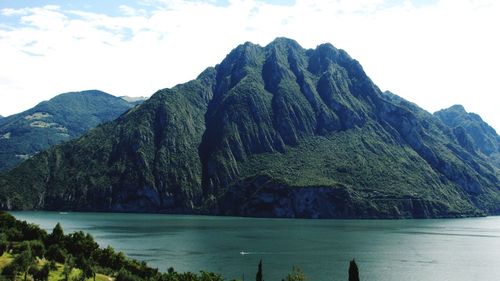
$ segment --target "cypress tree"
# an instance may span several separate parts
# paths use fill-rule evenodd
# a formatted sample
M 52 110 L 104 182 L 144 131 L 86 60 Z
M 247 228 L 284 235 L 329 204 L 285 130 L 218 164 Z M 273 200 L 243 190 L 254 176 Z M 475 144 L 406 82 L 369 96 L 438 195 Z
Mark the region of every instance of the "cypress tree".
M 256 276 L 256 281 L 263 281 L 262 266 L 262 259 L 261 259 L 258 265 L 258 270 Z
M 52 232 L 48 237 L 48 245 L 61 244 L 59 243 L 63 242 L 64 237 L 64 233 L 60 223 L 57 223 Z
M 356 263 L 354 259 L 351 262 L 350 260 L 349 272 L 349 281 L 359 281 L 359 271 Z

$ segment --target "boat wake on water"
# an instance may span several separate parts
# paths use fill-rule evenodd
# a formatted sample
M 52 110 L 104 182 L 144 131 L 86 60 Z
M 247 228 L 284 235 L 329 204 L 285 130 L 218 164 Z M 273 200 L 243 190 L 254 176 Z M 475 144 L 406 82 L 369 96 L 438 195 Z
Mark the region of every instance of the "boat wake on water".
M 241 255 L 273 255 L 282 254 L 286 254 L 288 253 L 280 252 L 250 252 L 242 251 L 238 253 Z

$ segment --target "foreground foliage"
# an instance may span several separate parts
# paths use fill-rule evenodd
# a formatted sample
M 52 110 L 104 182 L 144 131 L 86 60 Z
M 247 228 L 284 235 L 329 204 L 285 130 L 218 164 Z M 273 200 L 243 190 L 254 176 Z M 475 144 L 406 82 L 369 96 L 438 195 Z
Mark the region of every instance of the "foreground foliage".
M 156 269 L 149 267 L 146 263 L 127 258 L 122 252 L 116 252 L 112 247 L 100 248 L 91 235 L 80 231 L 65 235 L 59 223 L 54 228 L 52 233 L 48 234 L 37 226 L 23 221 L 19 221 L 6 212 L 0 212 L 0 260 L 1 278 L 8 280 L 102 280 L 108 281 L 112 279 L 119 281 L 132 280 L 199 281 L 215 281 L 222 280 L 222 276 L 214 273 L 204 272 L 197 274 L 189 272 L 179 273 L 172 269 L 165 273 L 161 273 Z

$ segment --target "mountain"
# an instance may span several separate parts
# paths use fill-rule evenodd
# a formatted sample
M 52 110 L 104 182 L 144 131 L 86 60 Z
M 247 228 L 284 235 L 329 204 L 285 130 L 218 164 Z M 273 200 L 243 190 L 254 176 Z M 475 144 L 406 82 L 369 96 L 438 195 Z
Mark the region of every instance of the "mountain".
M 42 102 L 27 111 L 0 119 L 0 171 L 9 169 L 38 152 L 46 149 L 51 146 L 74 138 L 103 122 L 109 121 L 114 119 L 134 105 L 119 98 L 97 90 L 67 93 L 56 96 L 48 101 Z
M 247 42 L 234 49 L 220 64 L 201 73 L 195 80 L 159 91 L 148 100 L 113 121 L 101 125 L 79 138 L 40 153 L 0 177 L 0 206 L 5 209 L 28 209 L 183 213 L 253 216 L 321 218 L 413 218 L 470 216 L 500 213 L 499 177 L 489 159 L 484 154 L 474 154 L 463 148 L 450 128 L 433 115 L 396 95 L 384 93 L 367 77 L 360 64 L 344 51 L 327 44 L 320 45 L 315 49 L 304 49 L 294 40 L 279 38 L 264 47 Z
M 149 98 L 146 97 L 142 97 L 144 96 L 139 97 L 121 96 L 119 97 L 126 101 L 130 103 L 135 105 L 143 103 L 143 102 Z
M 480 116 L 474 113 L 468 113 L 462 105 L 454 105 L 452 107 L 435 112 L 434 115 L 440 119 L 441 121 L 452 129 L 453 133 L 461 146 L 470 153 L 474 155 L 481 153 L 490 159 L 497 169 L 497 175 L 500 171 L 500 137 L 492 127 L 482 120 Z

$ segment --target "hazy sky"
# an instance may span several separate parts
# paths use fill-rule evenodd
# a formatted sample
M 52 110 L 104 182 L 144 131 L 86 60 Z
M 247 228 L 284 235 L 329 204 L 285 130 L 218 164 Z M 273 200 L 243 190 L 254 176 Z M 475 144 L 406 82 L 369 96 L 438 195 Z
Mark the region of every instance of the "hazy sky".
M 419 105 L 430 112 L 456 104 L 463 104 L 468 111 L 478 113 L 499 132 L 500 125 L 500 0 L 430 0 L 420 1 L 388 0 L 357 0 L 316 1 L 306 0 L 248 1 L 244 0 L 210 1 L 145 0 L 141 1 L 7 1 L 1 0 L 0 6 L 0 114 L 4 116 L 22 111 L 63 92 L 99 89 L 115 95 L 150 96 L 157 90 L 193 79 L 205 68 L 217 64 L 238 44 L 250 41 L 264 46 L 279 35 L 296 39 L 304 48 L 313 48 L 325 41 L 345 50 L 362 64 L 366 72 L 382 90 L 389 90 Z

